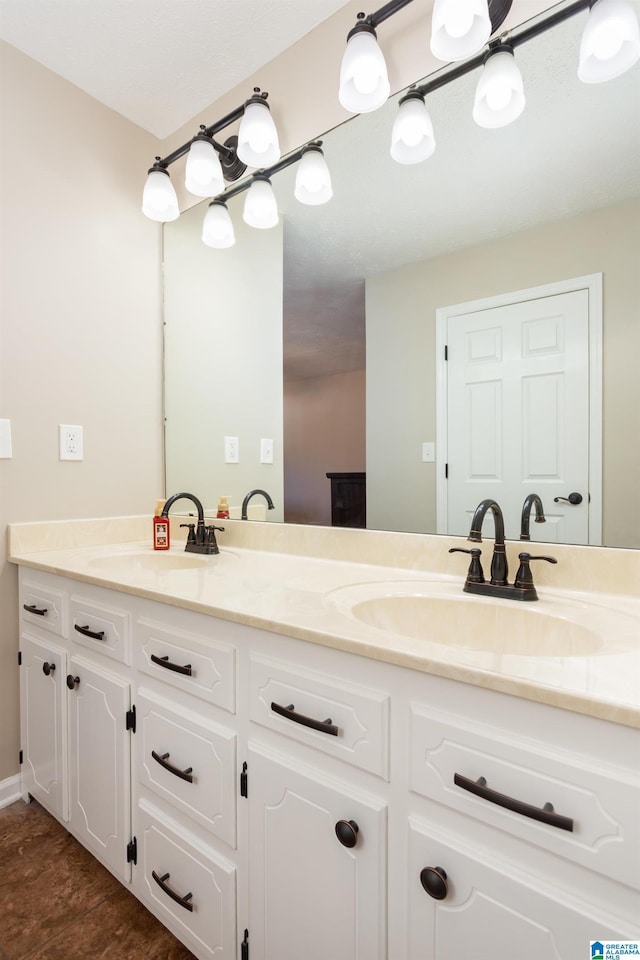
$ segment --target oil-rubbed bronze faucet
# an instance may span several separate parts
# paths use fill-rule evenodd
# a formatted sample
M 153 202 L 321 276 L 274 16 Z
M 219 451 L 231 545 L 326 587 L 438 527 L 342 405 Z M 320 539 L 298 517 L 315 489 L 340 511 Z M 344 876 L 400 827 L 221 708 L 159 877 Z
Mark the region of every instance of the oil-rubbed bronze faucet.
M 268 508 L 270 510 L 274 509 L 274 504 L 269 494 L 265 491 L 261 489 L 254 489 L 246 495 L 243 501 L 241 511 L 241 519 L 247 521 L 248 517 L 247 511 L 249 502 L 253 496 L 260 494 L 266 499 Z
M 527 541 L 531 539 L 529 530 L 531 510 L 535 507 L 535 523 L 546 523 L 542 501 L 539 495 L 535 493 L 531 493 L 525 499 L 522 510 L 520 540 Z
M 171 506 L 180 499 L 189 499 L 196 507 L 198 515 L 197 525 L 192 523 L 183 524 L 179 526 L 188 528 L 188 534 L 184 551 L 209 555 L 219 554 L 219 550 L 214 531 L 224 532 L 224 527 L 210 526 L 205 526 L 203 505 L 195 495 L 185 492 L 181 492 L 170 497 L 165 503 L 162 513 L 162 517 L 168 517 Z
M 487 513 L 490 509 L 494 515 L 495 533 L 494 551 L 492 557 L 490 582 L 486 583 L 480 559 L 481 551 L 477 548 L 470 549 L 452 548 L 448 552 L 463 552 L 471 555 L 471 560 L 463 592 L 524 601 L 533 601 L 538 599 L 529 564 L 531 560 L 545 560 L 551 563 L 557 563 L 556 558 L 545 556 L 533 556 L 525 551 L 519 554 L 520 565 L 513 584 L 508 583 L 508 569 L 504 536 L 504 521 L 501 508 L 495 500 L 490 498 L 481 501 L 474 513 L 468 540 L 472 542 L 481 542 L 482 524 Z M 527 507 L 527 522 L 530 514 L 531 507 L 537 498 L 542 511 L 542 504 L 537 494 L 531 494 L 524 503 Z

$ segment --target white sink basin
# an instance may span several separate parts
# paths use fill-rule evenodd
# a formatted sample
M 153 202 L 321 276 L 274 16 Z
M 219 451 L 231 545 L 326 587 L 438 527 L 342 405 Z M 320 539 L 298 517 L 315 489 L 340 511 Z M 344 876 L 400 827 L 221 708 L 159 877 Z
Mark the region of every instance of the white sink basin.
M 637 647 L 640 634 L 640 621 L 637 617 L 593 603 L 556 596 L 547 596 L 543 601 L 525 602 L 470 596 L 462 592 L 462 584 L 435 580 L 362 583 L 337 590 L 327 596 L 327 600 L 347 616 L 378 631 L 468 651 L 476 651 L 499 656 L 510 655 L 522 657 L 588 657 Z
M 187 553 L 183 550 L 179 552 L 170 551 L 118 553 L 96 558 L 88 561 L 89 568 L 109 573 L 146 572 L 172 572 L 210 566 L 217 561 L 221 555 L 203 555 Z

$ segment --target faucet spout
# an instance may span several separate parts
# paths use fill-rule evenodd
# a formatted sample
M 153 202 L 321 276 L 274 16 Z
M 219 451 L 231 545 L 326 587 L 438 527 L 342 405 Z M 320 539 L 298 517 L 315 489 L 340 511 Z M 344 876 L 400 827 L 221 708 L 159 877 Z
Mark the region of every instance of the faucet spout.
M 501 508 L 495 500 L 488 498 L 479 503 L 472 519 L 470 532 L 467 540 L 474 542 L 482 542 L 482 526 L 487 513 L 490 509 L 494 517 L 495 534 L 494 549 L 491 566 L 491 584 L 498 585 L 507 585 L 508 570 L 504 534 L 504 520 Z
M 269 511 L 270 510 L 274 509 L 274 504 L 269 494 L 265 490 L 259 489 L 254 489 L 247 494 L 243 500 L 241 512 L 241 520 L 247 520 L 248 518 L 247 511 L 250 500 L 256 495 L 262 495 L 266 500 Z
M 531 493 L 525 499 L 522 510 L 520 540 L 523 541 L 531 541 L 530 532 L 529 528 L 531 511 L 535 506 L 535 523 L 546 523 L 542 501 L 539 495 L 535 493 Z

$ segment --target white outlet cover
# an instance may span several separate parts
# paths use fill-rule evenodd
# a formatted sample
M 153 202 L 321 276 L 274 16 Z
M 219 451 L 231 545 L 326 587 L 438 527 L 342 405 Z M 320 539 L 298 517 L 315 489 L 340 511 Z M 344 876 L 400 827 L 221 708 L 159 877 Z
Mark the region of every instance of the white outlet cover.
M 59 459 L 69 461 L 79 461 L 83 460 L 83 427 L 79 425 L 59 424 Z
M 226 463 L 239 463 L 239 441 L 237 437 L 225 436 L 224 440 L 225 460 Z

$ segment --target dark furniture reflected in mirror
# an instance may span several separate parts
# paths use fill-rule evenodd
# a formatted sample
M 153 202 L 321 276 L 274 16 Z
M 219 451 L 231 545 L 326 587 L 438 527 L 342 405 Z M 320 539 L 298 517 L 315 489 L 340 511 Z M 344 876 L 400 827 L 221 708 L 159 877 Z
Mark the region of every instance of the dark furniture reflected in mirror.
M 366 472 L 329 472 L 325 474 L 331 483 L 331 526 L 366 528 Z

